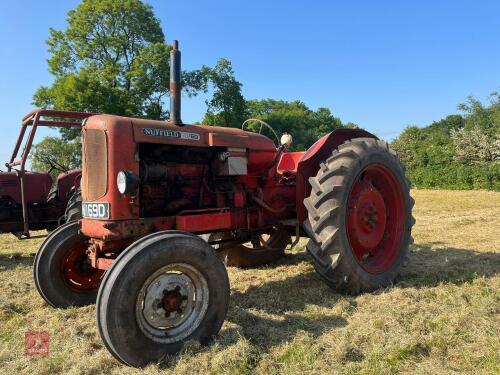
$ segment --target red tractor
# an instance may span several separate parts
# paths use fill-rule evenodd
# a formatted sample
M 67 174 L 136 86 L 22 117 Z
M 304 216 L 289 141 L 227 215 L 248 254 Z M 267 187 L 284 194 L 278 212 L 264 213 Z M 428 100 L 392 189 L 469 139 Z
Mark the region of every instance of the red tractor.
M 27 161 L 37 129 L 41 126 L 60 127 L 81 127 L 84 120 L 93 114 L 89 113 L 45 110 L 35 110 L 26 115 L 23 119 L 20 134 L 16 143 L 10 162 L 6 163 L 7 172 L 0 172 L 0 233 L 12 233 L 21 239 L 30 237 L 30 230 L 52 230 L 62 223 L 81 218 L 81 200 L 79 190 L 81 170 L 67 170 L 53 159 L 47 157 L 47 163 L 52 167 L 45 173 L 32 172 L 25 169 Z M 60 171 L 55 184 L 52 179 L 51 173 L 54 169 Z M 24 148 L 20 152 L 24 140 Z M 26 132 L 30 126 L 30 131 Z
M 175 41 L 171 56 L 171 99 L 170 120 L 166 122 L 104 115 L 90 117 L 83 126 L 83 173 L 82 178 L 83 220 L 58 227 L 43 243 L 35 259 L 34 270 L 35 283 L 42 297 L 55 308 L 96 303 L 99 332 L 107 348 L 119 361 L 132 366 L 142 366 L 179 351 L 185 341 L 194 340 L 205 343 L 218 333 L 226 317 L 229 297 L 229 282 L 224 263 L 251 266 L 274 260 L 282 255 L 292 236 L 310 238 L 307 247 L 317 272 L 330 287 L 349 293 L 368 291 L 391 285 L 407 256 L 413 222 L 410 186 L 401 164 L 386 142 L 361 129 L 339 129 L 321 138 L 305 152 L 287 152 L 291 139 L 286 134 L 281 145 L 256 132 L 220 127 L 184 125 L 180 118 L 180 53 Z

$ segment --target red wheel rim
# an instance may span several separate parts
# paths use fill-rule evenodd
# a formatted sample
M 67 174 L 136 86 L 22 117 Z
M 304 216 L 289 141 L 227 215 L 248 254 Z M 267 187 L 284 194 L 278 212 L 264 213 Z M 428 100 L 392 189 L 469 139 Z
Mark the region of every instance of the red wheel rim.
M 393 172 L 384 165 L 374 164 L 364 169 L 355 180 L 348 197 L 347 216 L 347 232 L 352 252 L 361 267 L 367 272 L 374 274 L 380 274 L 390 269 L 398 257 L 404 230 L 405 202 L 400 184 Z
M 94 290 L 99 287 L 104 271 L 91 267 L 86 254 L 86 246 L 83 242 L 76 245 L 67 252 L 61 261 L 61 271 L 64 282 L 72 289 L 79 291 L 85 291 Z

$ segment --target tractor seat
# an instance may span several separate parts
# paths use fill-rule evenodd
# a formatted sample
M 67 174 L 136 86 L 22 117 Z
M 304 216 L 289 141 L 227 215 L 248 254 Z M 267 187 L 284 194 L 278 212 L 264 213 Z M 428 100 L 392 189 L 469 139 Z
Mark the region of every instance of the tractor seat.
M 298 164 L 304 153 L 302 152 L 284 152 L 281 156 L 277 168 L 277 173 L 283 176 L 287 177 L 296 176 Z

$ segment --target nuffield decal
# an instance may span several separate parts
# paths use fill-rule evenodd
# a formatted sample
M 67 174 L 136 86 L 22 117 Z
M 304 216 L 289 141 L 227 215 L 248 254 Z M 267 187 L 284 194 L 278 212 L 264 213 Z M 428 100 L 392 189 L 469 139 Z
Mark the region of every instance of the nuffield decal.
M 200 136 L 199 134 L 187 132 L 156 128 L 143 128 L 143 134 L 147 136 L 167 137 L 172 138 L 187 140 L 200 141 Z

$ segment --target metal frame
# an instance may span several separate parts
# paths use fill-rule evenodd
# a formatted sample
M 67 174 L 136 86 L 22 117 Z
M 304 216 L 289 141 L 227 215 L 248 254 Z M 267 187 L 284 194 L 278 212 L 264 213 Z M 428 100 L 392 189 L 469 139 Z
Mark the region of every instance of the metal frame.
M 15 171 L 20 179 L 23 220 L 23 231 L 22 235 L 29 236 L 29 224 L 28 205 L 25 194 L 25 167 L 33 142 L 38 126 L 59 127 L 82 127 L 83 121 L 87 118 L 97 113 L 37 109 L 30 112 L 23 117 L 20 132 L 11 157 L 9 162 L 5 164 L 8 172 Z M 20 149 L 29 126 L 31 126 L 25 145 L 18 159 Z

